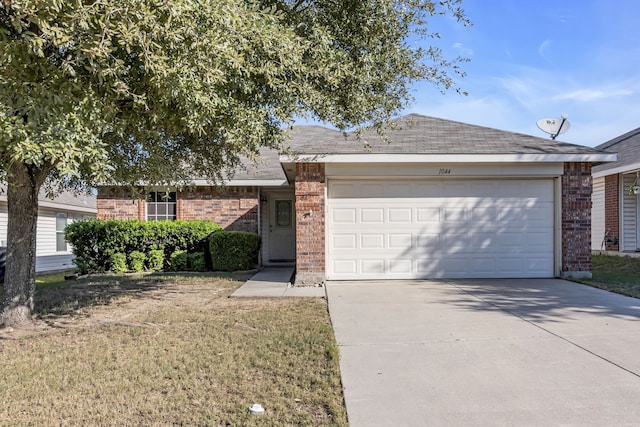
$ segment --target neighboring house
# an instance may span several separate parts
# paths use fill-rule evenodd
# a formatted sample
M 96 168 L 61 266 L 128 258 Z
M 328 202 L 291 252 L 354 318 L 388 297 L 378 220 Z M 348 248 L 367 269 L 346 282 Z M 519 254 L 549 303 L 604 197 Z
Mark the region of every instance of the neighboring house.
M 591 164 L 616 160 L 616 155 L 591 148 L 531 136 L 417 115 L 410 115 L 397 120 L 398 128 L 386 132 L 390 142 L 383 141 L 373 130 L 366 130 L 361 139 L 319 126 L 293 127 L 288 142 L 292 155 L 264 150 L 262 164 L 238 174 L 220 189 L 195 179 L 193 187 L 180 191 L 150 190 L 148 201 L 134 200 L 121 187 L 100 188 L 97 196 L 98 216 L 102 218 L 177 219 L 208 218 L 228 229 L 256 231 L 263 236 L 261 259 L 263 265 L 296 264 L 296 284 L 313 284 L 328 280 L 443 278 L 503 278 L 591 276 Z
M 617 153 L 617 161 L 600 165 L 594 166 L 592 171 L 594 188 L 592 214 L 593 218 L 592 231 L 592 249 L 619 252 L 638 252 L 640 247 L 640 196 L 631 187 L 640 186 L 640 127 L 602 144 L 594 148 L 610 152 Z
M 75 195 L 69 192 L 63 192 L 52 200 L 42 193 L 39 196 L 39 204 L 37 224 L 36 251 L 36 273 L 70 269 L 75 267 L 72 262 L 73 256 L 71 248 L 64 239 L 64 229 L 68 224 L 79 219 L 96 218 L 96 197 L 92 195 Z M 8 220 L 6 186 L 0 186 L 2 190 L 0 194 L 0 246 L 7 246 L 7 224 Z

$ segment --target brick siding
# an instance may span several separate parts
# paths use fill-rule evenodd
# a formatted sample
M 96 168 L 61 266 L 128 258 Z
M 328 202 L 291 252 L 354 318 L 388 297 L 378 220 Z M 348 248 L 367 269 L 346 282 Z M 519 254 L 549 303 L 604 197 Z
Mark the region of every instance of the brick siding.
M 605 230 L 609 230 L 609 238 L 613 237 L 620 238 L 619 227 L 619 175 L 617 174 L 605 176 Z M 619 244 L 614 245 L 608 242 L 606 245 L 607 250 L 615 251 L 619 251 Z
M 297 163 L 296 167 L 295 190 L 296 230 L 296 284 L 305 285 L 316 284 L 324 281 L 325 276 L 325 168 L 323 163 Z
M 591 163 L 565 163 L 562 182 L 562 258 L 561 273 L 563 277 L 572 276 L 590 277 L 592 268 L 591 251 L 591 200 L 592 186 Z
M 227 230 L 258 232 L 258 187 L 231 187 L 227 188 L 207 187 L 197 187 L 192 189 L 177 192 L 176 208 L 177 218 L 185 220 L 202 219 L 211 220 Z M 132 199 L 131 193 L 119 188 L 109 188 L 103 187 L 98 190 L 97 203 L 97 217 L 101 219 L 146 219 L 146 205 L 144 201 Z
M 100 187 L 98 193 L 96 203 L 98 219 L 117 219 L 121 220 L 130 219 L 146 219 L 146 204 L 142 201 L 138 199 L 133 199 L 130 192 L 117 187 Z
M 230 187 L 226 188 L 206 187 L 196 187 L 196 188 L 177 193 L 177 215 L 178 219 L 190 220 L 195 219 L 206 219 L 211 220 L 227 230 L 248 231 L 258 233 L 258 203 L 258 187 Z

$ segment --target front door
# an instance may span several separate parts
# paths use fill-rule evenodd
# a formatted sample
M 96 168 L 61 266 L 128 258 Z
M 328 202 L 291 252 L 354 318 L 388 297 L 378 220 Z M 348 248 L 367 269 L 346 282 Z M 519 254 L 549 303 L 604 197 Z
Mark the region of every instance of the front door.
M 276 195 L 272 195 L 269 199 L 269 260 L 273 262 L 290 262 L 295 261 L 295 217 L 294 200 L 293 196 Z

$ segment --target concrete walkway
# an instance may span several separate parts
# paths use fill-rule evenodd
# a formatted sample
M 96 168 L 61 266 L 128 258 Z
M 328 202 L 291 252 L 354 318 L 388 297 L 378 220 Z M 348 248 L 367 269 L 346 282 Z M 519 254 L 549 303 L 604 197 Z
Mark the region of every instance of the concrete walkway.
M 327 282 L 327 294 L 330 313 L 340 352 L 340 366 L 350 427 L 400 426 L 635 426 L 640 424 L 640 301 L 566 281 L 551 279 L 533 280 L 410 281 L 402 282 Z
M 268 267 L 262 269 L 252 277 L 243 285 L 234 292 L 230 297 L 325 297 L 325 287 L 292 287 L 291 282 L 294 271 L 293 267 Z

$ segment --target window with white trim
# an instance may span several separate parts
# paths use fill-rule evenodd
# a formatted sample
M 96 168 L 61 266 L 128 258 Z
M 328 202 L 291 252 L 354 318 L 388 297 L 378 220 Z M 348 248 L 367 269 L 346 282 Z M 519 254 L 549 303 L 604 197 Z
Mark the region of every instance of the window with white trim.
M 65 229 L 67 225 L 68 221 L 68 217 L 67 213 L 58 212 L 56 215 L 56 252 L 68 252 L 67 242 L 65 239 Z
M 162 220 L 176 220 L 176 192 L 160 191 L 151 191 L 147 198 L 147 220 L 153 221 Z

